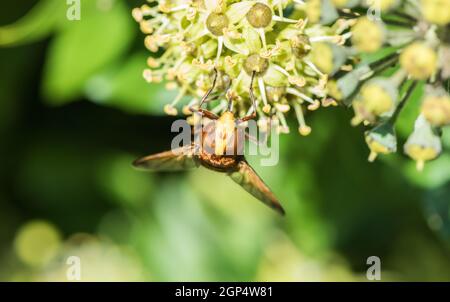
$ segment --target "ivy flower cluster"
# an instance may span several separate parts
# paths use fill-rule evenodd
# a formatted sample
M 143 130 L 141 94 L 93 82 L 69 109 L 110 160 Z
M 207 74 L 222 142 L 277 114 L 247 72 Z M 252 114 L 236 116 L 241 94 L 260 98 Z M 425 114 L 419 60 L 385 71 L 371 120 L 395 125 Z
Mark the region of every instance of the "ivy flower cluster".
M 351 106 L 354 111 L 353 126 L 362 123 L 370 128 L 365 134 L 365 140 L 370 150 L 369 161 L 374 161 L 378 154 L 388 154 L 397 151 L 397 139 L 395 131 L 395 123 L 401 116 L 402 109 L 413 96 L 422 93 L 414 128 L 403 147 L 404 153 L 417 162 L 417 170 L 422 170 L 425 162 L 436 158 L 441 152 L 441 138 L 442 128 L 450 124 L 450 98 L 448 90 L 450 86 L 450 0 L 331 0 L 332 7 L 339 17 L 353 22 L 349 30 L 351 37 L 348 46 L 355 61 L 350 72 L 337 74 L 329 83 L 327 93 L 340 103 Z M 373 57 L 370 62 L 359 63 L 363 57 Z
M 143 75 L 148 82 L 166 81 L 167 89 L 179 89 L 178 96 L 165 106 L 165 112 L 170 115 L 177 115 L 180 108 L 184 114 L 189 115 L 191 107 L 195 107 L 208 90 L 213 87 L 212 93 L 206 102 L 212 112 L 219 113 L 227 109 L 228 103 L 232 104 L 234 112 L 241 116 L 251 114 L 254 110 L 250 96 L 250 86 L 254 88 L 257 106 L 258 125 L 264 130 L 269 124 L 277 125 L 279 133 L 290 132 L 285 117 L 291 110 L 298 121 L 298 129 L 301 135 L 308 135 L 312 129 L 306 124 L 304 114 L 308 110 L 315 110 L 322 106 L 337 105 L 335 101 L 327 98 L 326 89 L 329 75 L 333 72 L 337 65 L 331 61 L 331 51 L 337 48 L 343 53 L 343 46 L 351 33 L 343 34 L 350 27 L 350 22 L 345 21 L 329 26 L 321 25 L 319 16 L 308 16 L 311 4 L 298 0 L 249 1 L 219 0 L 177 0 L 155 1 L 149 0 L 146 4 L 133 10 L 132 14 L 146 35 L 145 44 L 152 53 L 163 53 L 148 57 L 148 66 Z M 342 54 L 341 60 L 345 60 L 346 55 Z
M 146 4 L 133 10 L 133 16 L 146 36 L 145 45 L 154 55 L 149 56 L 143 75 L 148 82 L 166 82 L 167 89 L 179 89 L 177 97 L 165 106 L 165 113 L 176 116 L 181 108 L 184 114 L 191 115 L 190 108 L 197 106 L 204 95 L 211 90 L 205 106 L 217 114 L 227 110 L 229 103 L 238 115 L 243 116 L 253 113 L 250 89 L 254 88 L 257 106 L 258 125 L 264 130 L 274 120 L 280 133 L 288 133 L 287 114 L 297 117 L 299 134 L 308 135 L 312 129 L 306 124 L 304 113 L 323 107 L 340 105 L 350 107 L 355 112 L 351 124 L 366 126 L 365 140 L 370 150 L 369 161 L 374 161 L 379 154 L 389 154 L 397 151 L 396 121 L 402 118 L 401 111 L 412 97 L 422 93 L 414 128 L 403 147 L 403 152 L 417 162 L 417 169 L 422 170 L 425 162 L 435 158 L 441 153 L 441 129 L 450 124 L 450 0 L 266 0 L 250 1 L 218 0 L 148 0 Z M 193 115 L 187 119 L 193 123 Z

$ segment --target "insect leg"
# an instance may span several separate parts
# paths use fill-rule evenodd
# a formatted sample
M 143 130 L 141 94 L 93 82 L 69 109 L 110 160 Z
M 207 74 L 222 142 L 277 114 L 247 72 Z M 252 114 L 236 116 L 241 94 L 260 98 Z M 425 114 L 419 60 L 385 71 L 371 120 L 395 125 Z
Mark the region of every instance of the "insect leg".
M 246 116 L 239 120 L 239 122 L 243 122 L 256 118 L 257 114 L 256 100 L 253 91 L 253 86 L 254 78 L 256 73 L 257 72 L 253 71 L 250 84 L 249 93 L 253 108 L 253 112 L 250 115 Z
M 215 87 L 218 75 L 218 72 L 215 66 L 214 69 L 214 76 L 212 85 L 205 95 L 203 96 L 199 105 L 199 108 L 201 108 L 203 104 L 209 96 Z
M 215 87 L 218 75 L 218 72 L 215 66 L 214 69 L 214 76 L 212 85 L 210 88 L 202 98 L 200 103 L 199 105 L 199 109 L 198 109 L 191 107 L 193 106 L 189 107 L 189 110 L 193 112 L 197 112 L 211 119 L 218 119 L 219 117 L 215 114 L 205 109 L 203 109 L 201 108 L 203 104 L 207 99 Z
M 210 119 L 215 120 L 219 119 L 219 116 L 218 116 L 214 113 L 210 111 L 204 109 L 198 108 L 200 109 L 196 109 L 192 108 L 191 111 L 196 112 Z
M 231 97 L 228 98 L 227 111 L 232 111 L 232 107 L 233 101 Z M 228 84 L 225 90 L 225 94 L 227 94 L 232 84 L 232 80 L 230 79 Z

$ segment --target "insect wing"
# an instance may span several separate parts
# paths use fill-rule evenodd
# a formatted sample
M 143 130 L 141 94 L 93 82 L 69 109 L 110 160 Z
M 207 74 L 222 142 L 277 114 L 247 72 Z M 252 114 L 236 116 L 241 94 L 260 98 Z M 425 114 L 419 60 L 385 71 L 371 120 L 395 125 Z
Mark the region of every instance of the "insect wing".
M 234 171 L 228 174 L 235 182 L 242 186 L 245 190 L 264 203 L 277 211 L 284 216 L 285 212 L 278 200 L 269 188 L 246 161 L 242 160 L 238 165 L 237 170 Z
M 194 145 L 190 145 L 167 151 L 151 155 L 138 159 L 133 162 L 133 166 L 140 169 L 158 171 L 178 171 L 198 167 L 198 164 L 195 159 L 194 152 Z

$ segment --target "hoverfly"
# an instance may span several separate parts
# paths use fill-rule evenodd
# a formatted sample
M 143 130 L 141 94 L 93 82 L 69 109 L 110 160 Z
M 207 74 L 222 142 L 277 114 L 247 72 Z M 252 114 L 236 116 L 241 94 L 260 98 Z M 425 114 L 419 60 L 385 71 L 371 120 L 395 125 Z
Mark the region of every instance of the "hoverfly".
M 249 164 L 246 160 L 239 146 L 242 146 L 242 141 L 244 137 L 238 133 L 238 129 L 239 125 L 245 122 L 256 118 L 256 103 L 253 91 L 253 84 L 255 72 L 252 73 L 249 93 L 253 108 L 253 112 L 245 117 L 236 119 L 231 110 L 232 100 L 229 100 L 228 109 L 219 116 L 212 112 L 201 108 L 215 87 L 218 73 L 214 67 L 215 73 L 212 86 L 201 99 L 198 109 L 190 107 L 190 111 L 213 121 L 204 126 L 201 130 L 201 135 L 200 140 L 176 149 L 163 152 L 151 155 L 138 159 L 133 162 L 133 166 L 140 169 L 156 171 L 177 171 L 202 166 L 215 171 L 225 173 L 252 195 L 281 214 L 285 214 L 281 204 L 269 188 Z M 228 152 L 231 148 L 233 152 Z

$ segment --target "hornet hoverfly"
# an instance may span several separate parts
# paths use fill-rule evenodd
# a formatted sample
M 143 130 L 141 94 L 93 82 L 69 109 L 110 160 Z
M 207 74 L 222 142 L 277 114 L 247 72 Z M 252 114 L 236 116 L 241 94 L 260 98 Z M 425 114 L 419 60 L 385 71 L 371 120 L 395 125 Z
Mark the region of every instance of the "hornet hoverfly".
M 185 146 L 175 149 L 151 155 L 138 159 L 133 162 L 133 166 L 140 169 L 155 171 L 177 171 L 202 166 L 215 171 L 225 173 L 234 181 L 244 188 L 249 193 L 284 216 L 285 212 L 278 200 L 269 188 L 249 164 L 246 160 L 242 152 L 241 148 L 244 137 L 238 133 L 238 129 L 239 125 L 248 121 L 256 118 L 256 103 L 253 91 L 253 84 L 255 72 L 252 73 L 249 91 L 250 98 L 252 102 L 253 112 L 245 117 L 236 119 L 231 111 L 232 102 L 229 98 L 228 109 L 219 116 L 212 112 L 202 108 L 215 86 L 218 74 L 217 69 L 214 67 L 214 77 L 212 86 L 201 99 L 198 109 L 190 107 L 190 111 L 208 119 L 213 122 L 207 124 L 201 129 L 200 140 Z M 231 148 L 232 152 L 228 152 Z

